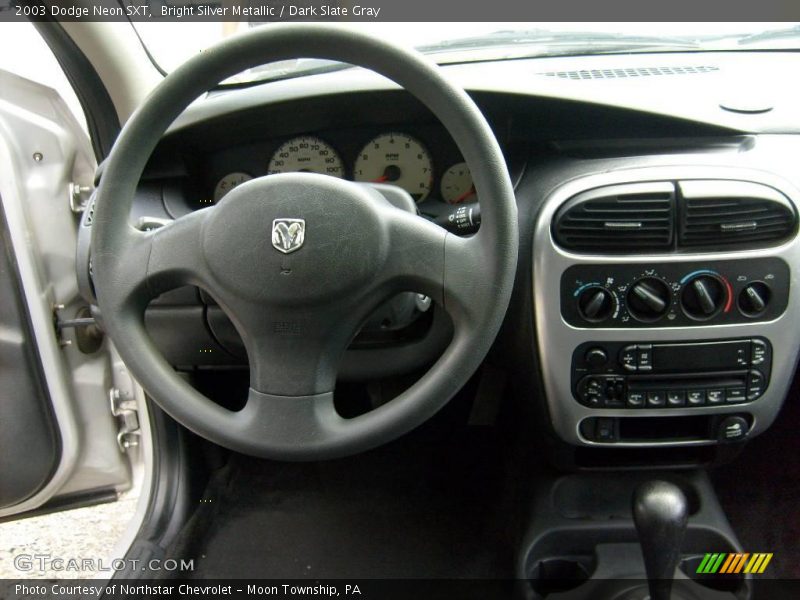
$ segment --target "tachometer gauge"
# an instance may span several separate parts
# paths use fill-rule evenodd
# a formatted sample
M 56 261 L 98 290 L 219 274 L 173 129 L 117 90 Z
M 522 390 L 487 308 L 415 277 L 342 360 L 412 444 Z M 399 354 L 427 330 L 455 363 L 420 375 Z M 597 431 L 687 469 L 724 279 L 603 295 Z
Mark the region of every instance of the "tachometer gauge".
M 425 199 L 431 191 L 433 174 L 432 163 L 429 153 L 419 141 L 409 135 L 401 133 L 386 133 L 378 136 L 366 144 L 359 154 L 354 167 L 354 177 L 356 181 L 394 184 L 404 189 L 418 202 Z
M 471 174 L 469 168 L 465 162 L 460 162 L 452 166 L 442 175 L 441 186 L 440 186 L 442 197 L 447 203 L 456 204 L 463 202 L 469 198 L 475 196 L 475 190 Z
M 252 179 L 252 176 L 243 172 L 233 172 L 226 175 L 219 180 L 214 189 L 213 198 L 214 203 L 219 202 L 226 194 L 239 185 Z
M 312 136 L 302 136 L 287 141 L 276 150 L 271 159 L 268 166 L 268 174 L 292 172 L 311 172 L 340 178 L 344 177 L 344 168 L 342 160 L 336 151 L 326 142 L 319 138 Z

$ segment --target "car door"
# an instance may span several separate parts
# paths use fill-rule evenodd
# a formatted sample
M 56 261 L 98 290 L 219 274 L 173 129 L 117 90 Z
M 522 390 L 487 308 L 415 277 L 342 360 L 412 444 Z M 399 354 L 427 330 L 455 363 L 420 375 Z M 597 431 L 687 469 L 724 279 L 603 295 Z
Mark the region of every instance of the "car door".
M 140 458 L 138 410 L 142 394 L 116 356 L 113 347 L 94 323 L 86 302 L 80 297 L 76 274 L 76 248 L 81 215 L 91 190 L 96 165 L 88 137 L 55 90 L 0 70 L 0 323 L 0 521 L 38 512 L 114 499 L 131 485 Z

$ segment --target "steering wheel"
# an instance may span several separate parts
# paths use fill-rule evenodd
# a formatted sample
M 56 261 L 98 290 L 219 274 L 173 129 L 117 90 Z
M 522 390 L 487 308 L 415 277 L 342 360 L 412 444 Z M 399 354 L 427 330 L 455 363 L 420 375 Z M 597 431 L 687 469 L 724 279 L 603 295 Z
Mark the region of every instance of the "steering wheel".
M 157 404 L 184 426 L 208 440 L 242 453 L 282 460 L 310 460 L 348 455 L 380 445 L 416 427 L 443 407 L 480 365 L 498 331 L 509 302 L 517 260 L 518 238 L 515 201 L 507 169 L 496 139 L 480 111 L 464 91 L 449 82 L 436 65 L 417 52 L 398 47 L 377 38 L 331 26 L 283 23 L 259 28 L 217 44 L 186 62 L 162 81 L 125 125 L 110 155 L 97 193 L 92 237 L 93 277 L 104 325 L 128 368 Z M 468 239 L 455 236 L 423 218 L 391 206 L 375 188 L 322 175 L 295 173 L 258 177 L 234 189 L 216 205 L 192 213 L 154 231 L 144 233 L 130 226 L 129 215 L 138 183 L 150 155 L 169 125 L 192 101 L 224 79 L 253 66 L 300 57 L 336 60 L 368 68 L 398 83 L 430 109 L 452 135 L 471 170 L 483 210 L 480 231 Z M 386 404 L 353 419 L 339 416 L 333 402 L 337 363 L 365 319 L 383 301 L 404 290 L 426 294 L 452 317 L 453 339 L 437 362 L 410 388 Z M 176 373 L 155 348 L 144 327 L 144 311 L 151 298 L 182 285 L 196 285 L 208 291 L 226 311 L 243 339 L 250 365 L 250 395 L 241 411 L 227 410 L 196 391 Z

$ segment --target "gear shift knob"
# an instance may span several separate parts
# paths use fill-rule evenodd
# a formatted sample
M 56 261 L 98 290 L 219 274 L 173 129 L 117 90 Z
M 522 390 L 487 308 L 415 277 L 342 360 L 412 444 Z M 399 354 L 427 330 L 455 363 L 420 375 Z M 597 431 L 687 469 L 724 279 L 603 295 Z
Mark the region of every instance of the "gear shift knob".
M 650 593 L 650 600 L 669 600 L 675 572 L 681 557 L 681 545 L 688 519 L 688 503 L 686 497 L 680 488 L 673 484 L 665 481 L 649 481 L 638 486 L 633 495 L 633 516 L 643 555 Z

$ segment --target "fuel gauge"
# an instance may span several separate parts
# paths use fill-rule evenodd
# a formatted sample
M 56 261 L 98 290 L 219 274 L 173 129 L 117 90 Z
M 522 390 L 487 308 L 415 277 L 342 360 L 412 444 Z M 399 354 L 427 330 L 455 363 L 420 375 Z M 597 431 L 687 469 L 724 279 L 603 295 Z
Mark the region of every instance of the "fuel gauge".
M 221 178 L 216 185 L 213 196 L 214 203 L 218 202 L 230 191 L 241 184 L 252 179 L 252 176 L 243 172 L 232 172 Z
M 473 182 L 469 167 L 464 161 L 453 165 L 443 173 L 440 187 L 442 196 L 445 201 L 450 204 L 458 204 L 463 202 L 470 198 L 474 201 L 475 191 Z

